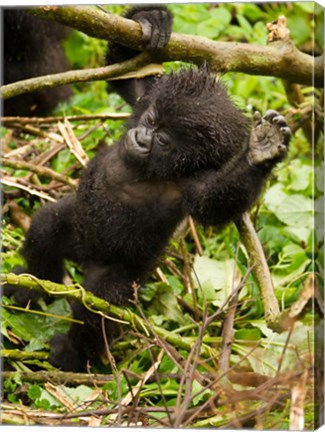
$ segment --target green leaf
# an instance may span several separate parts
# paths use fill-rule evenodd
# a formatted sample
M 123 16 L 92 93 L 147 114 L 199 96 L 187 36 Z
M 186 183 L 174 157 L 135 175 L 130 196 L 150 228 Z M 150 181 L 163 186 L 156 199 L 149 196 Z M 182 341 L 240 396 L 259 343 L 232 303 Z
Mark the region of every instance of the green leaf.
M 289 244 L 284 247 L 282 251 L 279 255 L 279 261 L 272 269 L 272 277 L 274 282 L 276 286 L 288 284 L 296 278 L 304 273 L 307 267 L 311 262 L 310 258 L 306 255 L 306 251 L 297 244 Z
M 275 213 L 280 203 L 281 203 L 286 199 L 287 195 L 283 190 L 283 186 L 279 183 L 277 183 L 269 188 L 265 193 L 264 196 L 264 202 L 267 207 L 271 212 Z
M 297 322 L 290 337 L 288 346 L 284 350 L 288 337 L 288 331 L 278 334 L 273 332 L 264 342 L 262 347 L 258 347 L 246 358 L 252 367 L 254 372 L 271 376 L 276 375 L 280 360 L 282 361 L 281 372 L 292 371 L 292 369 L 299 359 L 302 359 L 310 355 L 310 346 L 312 346 L 312 341 L 314 332 L 312 327 Z M 247 348 L 242 341 L 239 350 L 241 354 L 247 354 L 251 348 L 251 344 L 247 344 Z M 238 344 L 236 344 L 236 349 L 238 348 Z
M 261 9 L 257 4 L 251 3 L 247 3 L 240 5 L 241 7 L 241 13 L 250 21 L 256 22 L 257 20 L 263 18 L 264 14 Z
M 239 23 L 241 28 L 248 34 L 246 35 L 251 35 L 253 32 L 252 26 L 251 25 L 247 19 L 242 15 L 238 13 L 236 17 Z
M 84 403 L 90 397 L 93 392 L 93 389 L 85 385 L 80 385 L 75 388 L 71 388 L 63 385 L 61 385 L 57 388 L 63 392 L 64 393 L 67 399 L 71 403 L 75 405 Z
M 237 330 L 235 333 L 235 339 L 240 340 L 259 340 L 262 336 L 261 332 L 259 328 L 247 328 L 249 329 L 244 328 L 243 329 Z
M 264 200 L 266 205 L 277 217 L 281 221 L 287 225 L 292 226 L 299 227 L 312 228 L 314 216 L 313 201 L 305 196 L 296 194 L 292 195 L 288 195 L 284 193 L 280 184 L 277 184 L 269 189 L 264 196 Z
M 314 14 L 315 10 L 315 3 L 313 2 L 296 2 L 294 6 L 303 11 L 310 14 Z
M 14 334 L 24 341 L 32 342 L 32 347 L 37 339 L 40 347 L 44 347 L 46 342 L 57 332 L 62 333 L 67 331 L 70 325 L 68 321 L 53 317 L 31 313 L 27 311 L 18 311 L 12 312 L 9 310 L 3 310 L 3 326 L 6 328 L 10 328 Z M 65 317 L 71 315 L 71 310 L 68 301 L 64 298 L 53 301 L 48 307 L 46 313 Z M 27 350 L 31 350 L 30 346 L 26 346 Z
M 68 168 L 71 164 L 75 162 L 75 160 L 74 156 L 72 156 L 71 152 L 69 149 L 65 149 L 61 151 L 60 151 L 57 157 L 53 160 L 52 165 L 53 170 L 57 171 L 57 172 L 61 173 Z
M 301 163 L 292 161 L 290 168 L 290 182 L 289 186 L 291 190 L 298 191 L 303 191 L 309 187 L 312 183 L 313 175 L 313 171 L 312 167 Z
M 159 283 L 147 284 L 143 291 L 140 295 L 141 299 L 145 301 L 149 299 L 150 303 L 148 306 L 148 310 L 150 311 L 152 315 L 160 315 L 166 318 L 179 323 L 184 323 L 184 317 L 181 311 L 174 293 L 172 287 L 164 283 L 160 282 Z
M 192 402 L 193 406 L 197 405 L 201 402 L 206 400 L 213 395 L 213 392 L 209 389 L 204 389 L 204 388 L 198 381 L 194 380 L 193 380 L 192 385 L 192 397 L 193 395 Z
M 288 226 L 282 230 L 284 234 L 285 234 L 290 238 L 296 242 L 298 243 L 303 242 L 307 244 L 309 236 L 312 231 L 311 226 L 310 228 L 300 227 L 294 227 Z
M 203 21 L 198 24 L 197 30 L 200 35 L 213 39 L 217 38 L 220 34 L 227 26 L 231 20 L 231 15 L 229 11 L 225 8 L 219 7 L 220 8 L 215 8 L 210 11 L 210 17 Z
M 33 384 L 34 385 L 30 385 L 27 392 L 29 398 L 33 400 L 34 401 L 39 398 L 40 398 L 42 391 L 41 387 L 39 385 Z
M 290 226 L 313 228 L 314 216 L 313 201 L 309 198 L 305 197 L 301 195 L 291 195 L 286 198 L 278 207 L 275 213 L 279 220 Z
M 267 29 L 265 25 L 262 21 L 258 21 L 254 26 L 253 31 L 253 36 L 254 40 L 251 42 L 262 45 L 266 45 L 267 41 L 267 38 L 268 34 Z
M 198 288 L 198 296 L 204 300 L 211 302 L 217 306 L 221 306 L 226 300 L 232 292 L 234 284 L 236 285 L 236 281 L 234 281 L 234 272 L 236 264 L 234 260 L 218 261 L 205 256 L 196 256 L 193 266 L 194 270 L 192 275 L 195 287 Z
M 305 14 L 305 16 L 297 15 L 293 15 L 295 16 L 288 17 L 288 27 L 290 31 L 290 36 L 294 41 L 295 39 L 296 44 L 300 44 L 307 41 L 310 37 L 311 28 L 310 25 L 310 17 Z

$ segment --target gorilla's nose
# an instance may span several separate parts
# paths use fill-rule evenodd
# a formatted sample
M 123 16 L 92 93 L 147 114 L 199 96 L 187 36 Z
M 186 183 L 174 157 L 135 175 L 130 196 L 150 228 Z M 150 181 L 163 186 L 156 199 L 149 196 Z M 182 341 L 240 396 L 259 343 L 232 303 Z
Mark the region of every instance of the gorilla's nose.
M 152 135 L 152 131 L 148 130 L 147 128 L 143 126 L 139 126 L 136 130 L 136 140 L 138 145 L 143 148 L 146 149 L 150 150 L 152 145 L 153 136 Z

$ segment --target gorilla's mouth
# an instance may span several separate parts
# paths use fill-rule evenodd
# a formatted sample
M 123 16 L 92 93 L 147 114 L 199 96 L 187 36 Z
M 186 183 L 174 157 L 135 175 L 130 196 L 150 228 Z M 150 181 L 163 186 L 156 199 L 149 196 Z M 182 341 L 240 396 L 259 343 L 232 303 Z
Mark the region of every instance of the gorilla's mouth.
M 127 151 L 135 155 L 141 156 L 143 157 L 149 155 L 151 151 L 151 145 L 149 145 L 147 141 L 144 143 L 142 139 L 141 141 L 141 136 L 139 136 L 139 132 L 137 128 L 133 128 L 128 131 L 126 137 L 125 144 Z

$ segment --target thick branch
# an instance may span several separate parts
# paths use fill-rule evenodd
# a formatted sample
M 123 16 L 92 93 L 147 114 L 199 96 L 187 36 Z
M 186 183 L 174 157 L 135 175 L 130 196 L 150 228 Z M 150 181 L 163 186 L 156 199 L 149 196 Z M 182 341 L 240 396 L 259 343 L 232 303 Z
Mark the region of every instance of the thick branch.
M 179 34 L 173 33 L 167 47 L 161 51 L 159 58 L 164 61 L 177 60 L 189 61 L 198 64 L 207 61 L 215 71 L 227 72 L 232 71 L 243 72 L 248 74 L 273 76 L 289 80 L 293 82 L 308 85 L 313 85 L 313 69 L 315 86 L 323 87 L 324 73 L 323 57 L 314 58 L 297 50 L 291 41 L 275 41 L 266 46 L 262 46 L 232 42 L 215 42 L 203 37 Z M 31 8 L 32 13 L 41 17 L 62 23 L 81 31 L 93 37 L 115 41 L 135 49 L 143 49 L 140 26 L 133 21 L 101 11 L 89 6 L 46 6 Z
M 238 230 L 242 241 L 246 249 L 251 261 L 251 265 L 253 266 L 253 272 L 257 281 L 260 291 L 264 308 L 265 316 L 266 321 L 269 327 L 276 331 L 283 330 L 277 328 L 277 320 L 280 314 L 278 302 L 275 296 L 271 277 L 262 246 L 259 240 L 253 225 L 247 213 L 246 212 L 236 224 Z
M 77 285 L 73 285 L 69 286 L 38 279 L 34 276 L 22 274 L 21 275 L 9 274 L 1 274 L 1 284 L 7 284 L 16 285 L 22 288 L 45 292 L 53 296 L 58 296 L 63 295 L 68 299 L 77 301 L 82 303 L 88 308 L 102 315 L 116 317 L 111 319 L 116 319 L 124 321 L 130 324 L 134 327 L 141 333 L 148 332 L 148 327 L 143 319 L 127 308 L 123 308 L 113 305 L 85 290 L 81 287 Z M 151 327 L 156 334 L 176 348 L 183 349 L 190 352 L 192 348 L 193 340 L 190 338 L 185 338 L 178 334 L 171 332 L 159 327 L 152 325 Z M 206 357 L 211 356 L 211 352 L 203 346 L 201 348 L 201 354 Z

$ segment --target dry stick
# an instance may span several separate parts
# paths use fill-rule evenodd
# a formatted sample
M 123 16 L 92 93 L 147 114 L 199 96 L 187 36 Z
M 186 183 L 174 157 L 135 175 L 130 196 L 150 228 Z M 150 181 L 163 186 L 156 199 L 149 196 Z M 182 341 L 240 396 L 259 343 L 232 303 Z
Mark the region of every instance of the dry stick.
M 86 153 L 83 149 L 79 141 L 76 137 L 74 133 L 71 124 L 67 121 L 69 120 L 65 119 L 64 124 L 60 122 L 58 124 L 58 128 L 60 131 L 64 139 L 72 154 L 75 156 L 82 166 L 86 166 L 86 165 L 89 161 L 89 159 Z
M 17 160 L 12 160 L 5 158 L 0 158 L 0 161 L 4 167 L 5 166 L 17 169 L 27 170 L 37 174 L 43 176 L 49 177 L 59 182 L 67 184 L 75 189 L 78 183 L 74 180 L 64 176 L 49 168 L 23 161 Z
M 78 115 L 62 116 L 40 117 L 0 117 L 0 122 L 3 125 L 7 125 L 15 122 L 15 126 L 18 127 L 22 124 L 44 124 L 62 122 L 66 119 L 71 122 L 74 121 L 86 121 L 99 120 L 103 121 L 111 119 L 114 120 L 122 120 L 126 119 L 130 117 L 130 113 L 110 113 L 106 114 L 100 114 Z
M 56 199 L 45 193 L 37 191 L 31 187 L 26 186 L 20 183 L 18 183 L 17 178 L 8 176 L 3 176 L 1 179 L 1 183 L 7 186 L 17 188 L 29 193 L 29 194 L 37 196 L 51 202 L 56 202 Z
M 180 383 L 177 398 L 173 422 L 172 427 L 177 428 L 181 426 L 186 415 L 190 404 L 193 398 L 192 391 L 192 387 L 194 379 L 197 374 L 197 368 L 200 351 L 203 342 L 203 338 L 208 322 L 208 309 L 206 306 L 204 313 L 202 324 L 199 328 L 199 334 L 191 351 L 190 352 L 184 368 L 184 374 Z M 180 399 L 183 381 L 185 381 L 185 394 L 182 403 Z
M 282 80 L 283 84 L 289 103 L 293 106 L 297 108 L 302 104 L 305 100 L 304 96 L 299 85 L 286 80 Z M 313 121 L 311 117 L 301 125 L 305 136 L 307 140 L 311 143 L 313 142 Z
M 251 221 L 248 214 L 244 213 L 241 218 L 236 224 L 239 234 L 249 256 L 253 268 L 253 272 L 257 281 L 261 295 L 264 308 L 265 318 L 268 327 L 277 332 L 280 333 L 291 328 L 299 318 L 308 302 L 314 296 L 315 275 L 312 273 L 308 276 L 303 289 L 298 299 L 287 309 L 281 312 L 274 292 L 273 284 L 262 246 Z
M 251 264 L 253 267 L 253 272 L 257 281 L 260 291 L 264 308 L 265 318 L 267 325 L 275 331 L 284 331 L 278 320 L 280 313 L 278 302 L 275 296 L 271 277 L 262 246 L 259 240 L 253 225 L 247 213 L 244 213 L 240 219 L 236 224 L 238 230 L 242 241 L 250 258 Z
M 175 419 L 173 423 L 173 427 L 179 427 L 186 416 L 188 406 L 195 396 L 199 395 L 204 390 L 211 387 L 213 383 L 213 381 L 209 383 L 201 381 L 196 378 L 201 385 L 204 385 L 204 389 L 193 395 L 191 391 L 193 378 L 197 372 L 196 368 L 197 368 L 198 357 L 203 340 L 203 336 L 207 328 L 223 310 L 228 302 L 228 298 L 215 313 L 210 316 L 207 315 L 207 307 L 204 311 L 202 322 L 202 324 L 199 329 L 199 335 L 190 353 L 184 369 L 184 378 L 186 378 L 186 393 L 183 400 L 182 406 L 178 408 L 180 396 L 180 392 L 178 393 L 177 404 L 178 411 L 175 412 Z M 230 296 L 230 303 L 232 303 L 233 299 L 237 297 L 240 291 L 244 285 L 252 269 L 248 269 L 248 270 L 240 283 Z M 226 372 L 217 379 L 219 381 Z M 180 384 L 180 390 L 183 380 L 183 379 Z M 186 371 L 190 368 L 190 373 Z M 193 360 L 191 364 L 192 357 Z
M 200 312 L 198 305 L 196 294 L 194 288 L 192 279 L 191 274 L 191 264 L 189 259 L 188 254 L 184 240 L 181 240 L 179 244 L 184 264 L 184 274 L 183 278 L 187 292 L 191 295 L 193 303 L 193 307 L 195 315 L 195 320 L 197 321 L 199 320 Z
M 291 393 L 291 398 L 290 421 L 290 430 L 297 431 L 304 430 L 304 403 L 308 388 L 307 382 L 308 374 L 308 370 L 305 370 L 304 373 L 298 383 L 296 383 L 292 386 Z
M 228 311 L 225 319 L 223 324 L 222 337 L 222 343 L 221 352 L 218 364 L 221 371 L 225 372 L 229 369 L 229 365 L 231 350 L 233 339 L 234 331 L 233 327 L 235 315 L 237 308 L 239 291 L 237 291 L 233 297 L 230 302 Z
M 39 137 L 47 139 L 52 140 L 61 144 L 64 142 L 63 137 L 58 134 L 51 132 L 46 132 L 40 129 L 33 126 L 28 125 L 24 125 L 18 126 L 20 125 L 15 125 L 15 127 L 19 128 L 24 131 Z
M 188 220 L 192 236 L 198 253 L 201 257 L 203 255 L 203 251 L 200 242 L 196 229 L 195 224 L 192 217 L 190 215 L 188 219 Z

